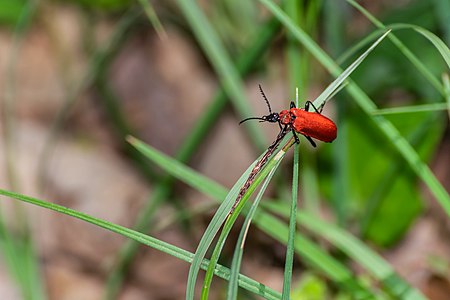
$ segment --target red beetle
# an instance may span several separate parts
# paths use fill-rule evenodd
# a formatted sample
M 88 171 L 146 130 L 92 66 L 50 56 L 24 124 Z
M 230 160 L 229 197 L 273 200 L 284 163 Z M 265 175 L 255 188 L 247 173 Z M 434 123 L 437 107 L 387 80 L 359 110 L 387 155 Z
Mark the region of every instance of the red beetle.
M 271 147 L 277 144 L 289 130 L 291 130 L 297 143 L 300 143 L 296 133 L 299 133 L 306 137 L 313 147 L 317 147 L 312 138 L 325 142 L 331 142 L 337 138 L 337 128 L 334 122 L 321 114 L 323 108 L 323 104 L 318 111 L 311 101 L 306 101 L 304 109 L 296 108 L 294 102 L 291 102 L 289 110 L 283 110 L 279 113 L 272 113 L 270 104 L 261 87 L 259 86 L 261 93 L 269 108 L 269 115 L 258 117 L 252 117 L 244 119 L 240 123 L 253 119 L 261 120 L 259 122 L 266 122 L 279 123 L 280 131 L 275 142 L 271 146 Z M 309 112 L 308 110 L 310 105 L 314 108 L 315 112 Z

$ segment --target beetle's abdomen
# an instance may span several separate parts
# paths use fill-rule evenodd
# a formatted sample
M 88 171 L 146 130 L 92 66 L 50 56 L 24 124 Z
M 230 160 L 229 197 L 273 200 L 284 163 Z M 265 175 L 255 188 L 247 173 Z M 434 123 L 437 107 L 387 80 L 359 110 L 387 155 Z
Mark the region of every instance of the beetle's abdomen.
M 316 139 L 325 142 L 332 142 L 337 136 L 337 128 L 334 122 L 328 118 L 318 113 L 308 112 L 302 109 L 292 108 L 291 113 L 295 116 L 295 120 L 293 120 L 292 126 L 296 132 Z

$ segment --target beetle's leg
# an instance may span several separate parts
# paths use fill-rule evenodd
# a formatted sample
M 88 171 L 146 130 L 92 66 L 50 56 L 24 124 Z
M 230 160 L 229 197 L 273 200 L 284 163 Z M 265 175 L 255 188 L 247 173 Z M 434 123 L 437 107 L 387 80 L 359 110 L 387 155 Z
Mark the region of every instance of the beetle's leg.
M 313 147 L 316 147 L 316 144 L 310 136 L 306 136 L 305 134 L 306 139 L 310 142 Z
M 292 132 L 296 143 L 299 144 L 300 144 L 300 141 L 294 129 L 291 129 Z
M 309 111 L 309 107 L 310 105 L 315 109 L 313 110 L 317 111 L 315 112 L 320 114 L 322 111 L 325 104 L 325 101 L 319 108 L 318 110 L 311 101 L 306 101 L 305 104 L 305 111 Z
M 290 106 L 291 110 L 293 108 L 296 108 L 294 101 L 291 101 Z

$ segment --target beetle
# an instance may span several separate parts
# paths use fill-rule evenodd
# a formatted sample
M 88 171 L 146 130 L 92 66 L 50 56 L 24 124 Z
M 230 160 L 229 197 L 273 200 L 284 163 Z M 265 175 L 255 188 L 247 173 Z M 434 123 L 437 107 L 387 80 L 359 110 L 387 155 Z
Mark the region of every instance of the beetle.
M 300 143 L 297 133 L 298 133 L 306 137 L 313 147 L 316 147 L 316 144 L 312 138 L 325 142 L 331 142 L 335 140 L 337 136 L 337 128 L 335 123 L 330 119 L 322 115 L 323 105 L 318 110 L 311 101 L 306 101 L 304 108 L 297 108 L 292 100 L 290 104 L 290 110 L 282 110 L 280 113 L 272 112 L 270 104 L 260 84 L 259 86 L 260 91 L 269 109 L 269 114 L 261 117 L 250 117 L 243 120 L 238 124 L 254 119 L 259 120 L 262 122 L 278 123 L 280 130 L 276 140 L 269 148 L 277 145 L 287 132 L 292 131 L 296 143 Z M 310 105 L 314 108 L 315 112 L 308 112 Z

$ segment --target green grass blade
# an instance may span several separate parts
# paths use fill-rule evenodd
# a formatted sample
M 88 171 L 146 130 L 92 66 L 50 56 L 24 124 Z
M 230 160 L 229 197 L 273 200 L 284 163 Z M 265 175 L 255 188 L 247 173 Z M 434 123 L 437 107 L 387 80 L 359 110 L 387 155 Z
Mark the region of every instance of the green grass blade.
M 289 221 L 289 231 L 286 249 L 285 265 L 284 272 L 283 286 L 282 291 L 282 300 L 289 300 L 291 293 L 291 285 L 293 269 L 293 265 L 295 250 L 296 222 L 298 194 L 299 176 L 299 147 L 297 143 L 294 147 L 293 174 L 292 183 L 292 190 L 290 210 Z M 296 88 L 296 106 L 299 107 L 298 88 Z
M 443 75 L 443 79 L 445 95 L 445 100 L 446 100 L 448 115 L 450 119 L 450 79 L 448 74 L 446 73 L 444 74 Z
M 448 216 L 450 216 L 450 197 L 447 192 L 436 178 L 429 168 L 420 158 L 417 153 L 393 125 L 393 124 L 382 116 L 370 116 L 371 113 L 376 110 L 376 106 L 363 90 L 354 83 L 350 81 L 347 87 L 347 90 L 357 104 L 373 121 L 379 129 L 402 156 L 416 174 L 427 186 L 438 202 L 442 207 Z M 283 11 L 269 0 L 260 0 L 280 21 L 287 29 L 291 31 L 294 35 L 322 65 L 329 69 L 334 76 L 338 76 L 342 71 L 326 53 L 299 28 L 294 25 Z M 442 88 L 438 90 L 442 93 Z
M 445 0 L 434 0 L 434 9 L 437 16 L 438 23 L 440 28 L 442 28 L 442 35 L 447 44 L 450 44 L 450 24 L 448 21 L 450 18 L 450 2 L 449 2 Z
M 230 270 L 230 279 L 227 292 L 227 300 L 237 299 L 238 291 L 238 281 L 241 263 L 243 254 L 244 246 L 247 235 L 248 230 L 257 208 L 261 199 L 277 168 L 279 164 L 277 164 L 270 172 L 265 180 L 252 205 L 245 219 L 238 238 L 236 244 L 235 250 L 233 255 L 232 264 Z
M 177 0 L 179 6 L 190 25 L 196 37 L 219 77 L 223 86 L 233 105 L 240 115 L 244 117 L 251 115 L 251 110 L 246 100 L 242 82 L 238 73 L 234 66 L 233 62 L 226 52 L 224 47 L 218 38 L 219 35 L 215 32 L 195 0 Z M 251 123 L 246 127 L 249 131 L 249 138 L 261 149 L 265 149 L 266 141 L 261 131 L 256 124 Z
M 418 26 L 413 26 L 413 29 L 422 35 L 430 41 L 436 48 L 444 59 L 447 64 L 447 65 L 450 69 L 450 51 L 447 45 L 438 37 L 433 33 L 425 29 Z
M 201 299 L 204 300 L 208 299 L 208 295 L 212 280 L 214 270 L 226 240 L 236 220 L 239 215 L 245 204 L 252 194 L 256 188 L 261 182 L 266 177 L 265 184 L 260 191 L 261 197 L 264 192 L 266 187 L 272 176 L 274 172 L 278 167 L 286 151 L 280 150 L 281 155 L 275 155 L 272 160 L 270 160 L 251 185 L 239 204 L 233 212 L 227 219 L 217 243 L 215 247 L 212 255 L 210 260 L 210 264 L 206 273 L 203 286 L 202 292 Z M 237 194 L 232 196 L 236 199 Z
M 184 261 L 191 263 L 195 254 L 155 238 L 125 227 L 97 218 L 91 216 L 50 202 L 0 189 L 0 195 L 8 197 L 61 213 L 84 221 L 126 237 L 165 253 Z M 240 286 L 250 291 L 267 299 L 281 299 L 281 294 L 246 276 L 240 274 L 239 282 Z M 228 281 L 230 274 L 229 269 L 218 264 L 215 271 L 216 275 Z M 206 269 L 209 264 L 209 260 L 203 260 L 201 263 L 201 268 Z
M 201 299 L 207 299 L 210 286 L 212 281 L 213 273 L 226 239 L 241 210 L 256 188 L 267 175 L 269 171 L 278 166 L 285 154 L 285 150 L 283 148 L 267 162 L 266 166 L 262 169 L 248 189 L 235 209 L 232 214 L 228 216 L 230 209 L 238 195 L 242 186 L 253 168 L 253 165 L 243 174 L 227 195 L 223 204 L 219 208 L 205 232 L 198 246 L 198 259 L 203 259 L 206 252 L 212 242 L 215 235 L 219 229 L 215 227 L 213 221 L 217 214 L 221 214 L 221 208 L 223 207 L 227 217 L 225 224 L 211 258 L 210 264 L 206 273 L 203 286 Z M 207 233 L 210 227 L 214 228 L 214 235 Z M 193 272 L 197 277 L 198 270 L 197 268 Z M 195 288 L 195 280 L 193 284 Z
M 223 195 L 223 199 L 226 195 L 222 186 L 211 180 L 205 180 L 207 178 L 195 176 L 195 172 L 173 158 L 167 156 L 137 139 L 131 136 L 130 135 L 127 139 L 129 143 L 133 145 L 136 149 L 173 176 L 177 178 L 182 178 L 185 183 L 195 187 L 201 192 L 207 195 Z
M 306 97 L 307 93 L 308 79 L 307 73 L 308 67 L 308 61 L 306 56 L 302 55 L 303 50 L 299 48 L 298 42 L 289 34 L 286 36 L 287 42 L 285 54 L 287 61 L 287 65 L 289 74 L 290 86 L 289 90 L 292 91 L 297 87 L 300 87 L 301 94 Z M 280 4 L 289 14 L 292 19 L 296 24 L 300 24 L 301 20 L 305 21 L 303 17 L 305 13 L 303 10 L 302 3 L 296 0 L 288 0 Z M 298 108 L 299 107 L 297 102 L 296 104 Z
M 343 64 L 343 63 L 349 59 L 349 58 L 368 46 L 371 43 L 379 37 L 382 33 L 386 32 L 386 29 L 377 29 L 366 35 L 359 41 L 349 48 L 348 48 L 336 59 L 336 63 L 339 65 Z M 394 30 L 393 28 L 389 27 L 390 29 Z
M 361 49 L 365 47 L 373 40 L 388 28 L 394 31 L 405 29 L 411 29 L 419 33 L 431 42 L 439 52 L 447 64 L 450 68 L 450 54 L 449 49 L 445 43 L 437 36 L 433 33 L 429 31 L 424 28 L 417 25 L 400 23 L 395 23 L 381 28 L 374 31 L 365 37 L 355 45 L 349 49 L 337 59 L 338 62 L 342 62 Z
M 164 28 L 161 23 L 151 3 L 151 2 L 144 0 L 138 0 L 138 1 L 144 10 L 144 11 L 159 37 L 159 38 L 163 39 L 167 39 L 167 35 Z
M 410 106 L 394 107 L 392 108 L 378 109 L 372 112 L 372 115 L 384 115 L 395 114 L 414 113 L 418 112 L 435 111 L 440 111 L 447 110 L 448 108 L 446 103 L 432 103 L 430 104 L 416 105 Z
M 411 29 L 422 35 L 424 37 L 431 42 L 441 55 L 444 60 L 450 69 L 450 51 L 448 47 L 438 36 L 426 29 L 420 26 L 411 24 L 399 23 L 395 23 L 388 26 L 387 27 L 393 30 L 407 29 Z
M 413 53 L 393 34 L 388 37 L 394 45 L 405 55 L 418 70 L 430 83 L 437 90 L 443 95 L 443 88 L 439 81 Z M 372 15 L 365 9 L 363 7 L 353 0 L 345 0 L 358 10 L 372 22 L 376 27 L 383 29 L 388 29 L 382 22 L 377 19 Z
M 390 29 L 380 37 L 360 56 L 335 79 L 314 101 L 315 106 L 318 107 L 322 105 L 326 100 L 331 98 L 331 95 L 334 95 L 338 91 L 339 91 L 342 86 L 344 82 L 350 75 L 376 47 L 390 32 Z
M 292 193 L 289 218 L 289 232 L 288 236 L 286 253 L 284 275 L 282 294 L 282 299 L 286 300 L 290 299 L 291 285 L 293 269 L 293 265 L 295 249 L 296 224 L 298 192 L 299 174 L 299 149 L 298 145 L 295 145 L 294 150 L 293 174 L 292 185 Z

